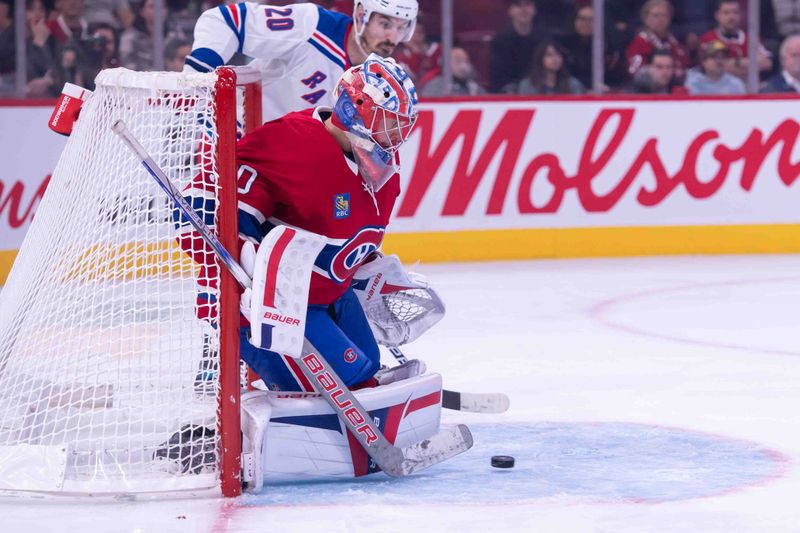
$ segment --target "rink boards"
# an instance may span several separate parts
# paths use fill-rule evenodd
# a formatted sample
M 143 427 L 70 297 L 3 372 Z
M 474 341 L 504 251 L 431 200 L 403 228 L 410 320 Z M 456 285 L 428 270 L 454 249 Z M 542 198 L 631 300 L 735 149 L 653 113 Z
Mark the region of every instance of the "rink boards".
M 800 100 L 794 97 L 677 99 L 585 98 L 514 99 L 490 97 L 472 100 L 437 100 L 424 103 L 415 132 L 401 153 L 403 188 L 384 247 L 409 261 L 436 261 L 704 253 L 783 253 L 800 251 L 797 178 L 800 173 L 797 120 Z M 4 163 L 0 175 L 0 284 L 5 279 L 65 141 L 45 127 L 51 108 L 47 101 L 22 105 L 0 100 L 0 148 Z

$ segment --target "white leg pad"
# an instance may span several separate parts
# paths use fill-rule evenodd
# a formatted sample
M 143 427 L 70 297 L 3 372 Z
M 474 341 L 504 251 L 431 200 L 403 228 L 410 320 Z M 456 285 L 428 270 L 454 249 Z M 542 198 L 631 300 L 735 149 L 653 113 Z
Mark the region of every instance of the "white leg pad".
M 242 404 L 246 446 L 255 464 L 245 476 L 249 481 L 249 490 L 258 490 L 261 484 L 292 480 L 338 477 L 353 478 L 377 472 L 377 468 L 357 441 L 349 435 L 345 427 L 325 400 L 313 393 L 287 393 L 258 391 L 245 395 Z M 441 411 L 441 377 L 437 373 L 414 377 L 384 386 L 356 391 L 355 395 L 368 411 L 387 438 L 397 446 L 405 447 L 431 437 L 439 431 Z
M 263 484 L 263 449 L 272 409 L 268 393 L 264 391 L 253 391 L 242 395 L 241 403 L 242 407 L 241 416 L 241 424 L 243 441 L 242 450 L 242 462 L 243 480 L 247 485 L 247 491 L 257 491 Z

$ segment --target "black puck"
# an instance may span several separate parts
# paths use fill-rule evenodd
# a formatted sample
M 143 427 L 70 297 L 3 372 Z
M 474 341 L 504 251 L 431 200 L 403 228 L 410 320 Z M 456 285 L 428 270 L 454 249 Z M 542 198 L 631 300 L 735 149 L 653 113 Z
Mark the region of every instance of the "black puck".
M 513 468 L 515 464 L 515 460 L 513 456 L 501 455 L 491 456 L 491 466 L 497 468 Z

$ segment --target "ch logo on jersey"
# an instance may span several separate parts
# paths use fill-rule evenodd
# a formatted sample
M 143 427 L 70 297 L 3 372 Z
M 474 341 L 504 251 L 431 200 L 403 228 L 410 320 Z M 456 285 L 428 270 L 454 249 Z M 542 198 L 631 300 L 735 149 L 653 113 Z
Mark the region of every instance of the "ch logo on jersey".
M 350 213 L 350 197 L 349 193 L 344 193 L 342 194 L 336 194 L 334 197 L 334 218 L 341 219 L 349 217 Z
M 356 359 L 356 354 L 353 349 L 348 347 L 345 351 L 344 354 L 344 358 L 345 362 L 349 363 L 353 363 Z
M 337 283 L 342 283 L 351 277 L 363 261 L 373 252 L 379 248 L 384 234 L 385 227 L 364 227 L 353 237 L 335 251 L 327 266 L 327 273 L 329 278 Z M 327 257 L 331 257 L 327 249 L 321 252 L 317 260 L 317 265 L 321 267 L 320 262 L 326 262 Z

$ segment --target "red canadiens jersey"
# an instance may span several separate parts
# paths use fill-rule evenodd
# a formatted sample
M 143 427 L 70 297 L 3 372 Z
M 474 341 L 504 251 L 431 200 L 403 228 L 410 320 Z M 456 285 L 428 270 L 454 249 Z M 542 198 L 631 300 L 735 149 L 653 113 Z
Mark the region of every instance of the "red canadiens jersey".
M 733 36 L 726 36 L 717 28 L 702 35 L 701 39 L 701 43 L 706 43 L 718 40 L 725 44 L 731 57 L 736 58 L 744 58 L 748 56 L 749 39 L 747 35 L 744 31 L 740 30 Z M 758 49 L 760 54 L 769 55 L 768 51 L 759 43 Z
M 237 145 L 239 237 L 259 243 L 269 230 L 278 225 L 300 228 L 325 236 L 329 240 L 314 264 L 309 295 L 309 304 L 330 304 L 346 291 L 359 265 L 374 251 L 379 248 L 395 202 L 400 191 L 398 175 L 393 176 L 375 195 L 375 202 L 364 188 L 362 178 L 353 162 L 348 160 L 337 143 L 319 119 L 319 112 L 327 112 L 324 108 L 290 113 L 277 120 L 269 122 L 244 136 Z M 197 239 L 179 239 L 182 246 L 198 261 L 211 256 L 196 249 Z M 185 191 L 202 189 L 196 182 Z
M 628 61 L 629 73 L 634 76 L 644 65 L 648 64 L 653 53 L 657 50 L 669 50 L 675 61 L 676 78 L 682 78 L 685 72 L 691 65 L 691 60 L 687 51 L 681 44 L 671 33 L 666 38 L 662 39 L 650 31 L 642 30 L 636 36 L 629 45 L 626 51 L 626 57 Z

